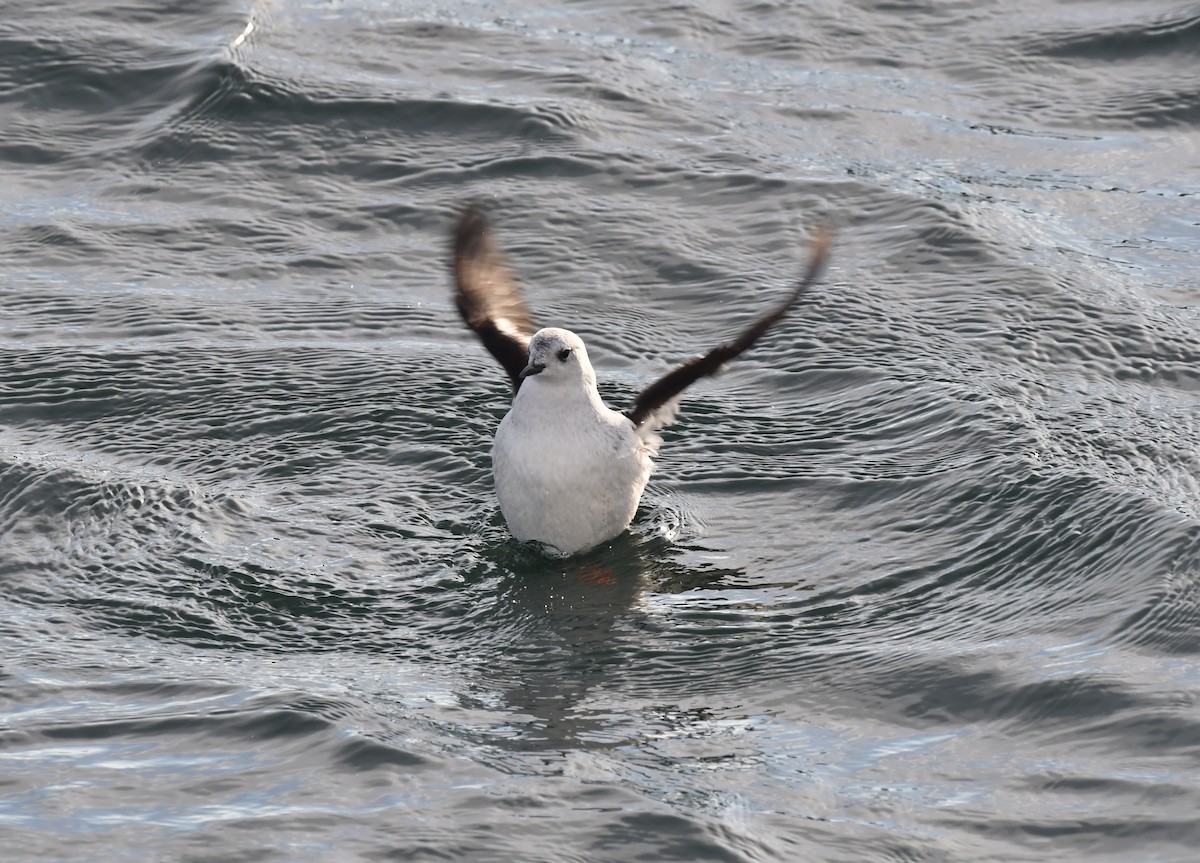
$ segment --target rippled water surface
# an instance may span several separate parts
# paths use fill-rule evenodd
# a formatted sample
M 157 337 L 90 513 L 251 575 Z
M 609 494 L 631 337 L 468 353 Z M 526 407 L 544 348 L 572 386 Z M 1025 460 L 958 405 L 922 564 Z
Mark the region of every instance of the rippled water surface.
M 0 835 L 5 861 L 656 860 L 689 861 L 1192 861 L 1200 844 L 1200 238 L 1200 6 L 1184 2 L 871 2 L 477 2 L 9 3 L 0 19 Z M 570 326 L 587 340 L 609 402 L 618 406 L 677 361 L 728 337 L 782 295 L 803 264 L 814 223 L 837 232 L 824 283 L 748 357 L 689 391 L 631 531 L 581 559 L 555 562 L 509 539 L 491 491 L 489 441 L 508 401 L 503 374 L 460 323 L 449 297 L 448 228 L 465 201 L 484 202 L 542 324 Z

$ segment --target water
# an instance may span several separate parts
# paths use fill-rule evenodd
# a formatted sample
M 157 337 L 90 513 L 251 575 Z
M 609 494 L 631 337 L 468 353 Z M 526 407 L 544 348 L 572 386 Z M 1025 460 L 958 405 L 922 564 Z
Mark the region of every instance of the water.
M 1192 861 L 1200 838 L 1200 362 L 1196 195 L 1200 190 L 1200 6 L 1163 2 L 706 2 L 692 5 L 350 2 L 113 4 L 8 2 L 0 19 L 0 650 L 0 843 L 5 861 L 615 860 Z M 465 201 L 485 202 L 540 319 L 583 334 L 611 404 L 620 405 L 673 363 L 726 338 L 781 295 L 804 262 L 808 228 L 827 221 L 837 233 L 825 283 L 750 356 L 689 392 L 631 532 L 579 561 L 552 562 L 508 539 L 490 487 L 489 439 L 506 406 L 504 375 L 459 323 L 449 299 L 448 230 Z

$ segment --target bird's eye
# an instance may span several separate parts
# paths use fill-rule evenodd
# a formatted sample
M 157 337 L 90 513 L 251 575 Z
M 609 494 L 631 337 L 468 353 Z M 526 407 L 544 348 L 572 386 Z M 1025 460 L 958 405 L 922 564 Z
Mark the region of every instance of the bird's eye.
M 563 348 L 557 352 L 557 356 L 559 360 L 564 362 L 568 359 L 572 352 L 572 349 L 568 348 Z

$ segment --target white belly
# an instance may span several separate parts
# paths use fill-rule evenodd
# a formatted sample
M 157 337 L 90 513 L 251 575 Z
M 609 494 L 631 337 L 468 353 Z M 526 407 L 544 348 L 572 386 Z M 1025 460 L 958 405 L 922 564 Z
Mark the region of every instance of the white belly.
M 624 417 L 604 421 L 594 415 L 580 417 L 578 422 L 564 422 L 560 416 L 552 422 L 539 422 L 539 417 L 522 416 L 516 411 L 509 411 L 497 431 L 492 451 L 494 476 L 501 510 L 512 534 L 518 539 L 542 542 L 567 555 L 579 552 L 618 536 L 632 520 L 652 468 L 648 450 Z

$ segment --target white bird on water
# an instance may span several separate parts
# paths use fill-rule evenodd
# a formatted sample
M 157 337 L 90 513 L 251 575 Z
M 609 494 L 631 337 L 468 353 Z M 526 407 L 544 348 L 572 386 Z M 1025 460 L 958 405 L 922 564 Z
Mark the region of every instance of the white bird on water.
M 674 418 L 679 394 L 690 384 L 712 374 L 753 345 L 818 278 L 828 256 L 828 232 L 818 230 L 806 272 L 787 297 L 734 340 L 687 361 L 642 391 L 627 411 L 616 411 L 603 404 L 583 341 L 574 333 L 557 327 L 533 331 L 530 314 L 492 237 L 486 219 L 478 210 L 468 209 L 459 218 L 453 239 L 453 267 L 457 285 L 456 302 L 463 319 L 508 373 L 515 393 L 512 405 L 496 432 L 492 452 L 494 479 L 500 507 L 511 533 L 519 540 L 540 542 L 548 552 L 564 556 L 580 553 L 617 536 L 632 522 L 661 441 L 656 431 Z

